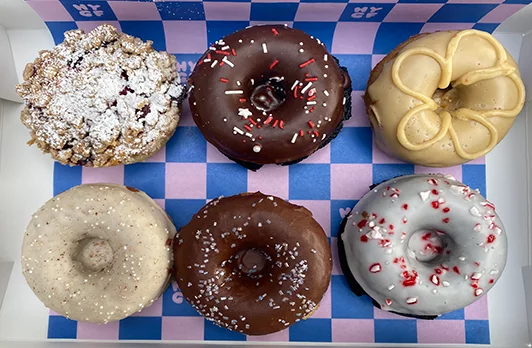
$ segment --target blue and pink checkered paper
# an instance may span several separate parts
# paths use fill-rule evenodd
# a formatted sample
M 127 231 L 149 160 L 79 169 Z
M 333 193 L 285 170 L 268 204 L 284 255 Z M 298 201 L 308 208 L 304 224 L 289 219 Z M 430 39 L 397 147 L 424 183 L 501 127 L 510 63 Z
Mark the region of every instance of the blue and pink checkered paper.
M 357 297 L 351 293 L 339 267 L 337 255 L 337 234 L 341 220 L 367 191 L 369 186 L 399 175 L 438 172 L 450 174 L 485 194 L 485 167 L 483 158 L 461 166 L 438 170 L 403 163 L 388 157 L 375 147 L 361 97 L 372 67 L 397 45 L 414 34 L 439 30 L 473 28 L 491 32 L 504 20 L 528 4 L 531 0 L 383 0 L 369 2 L 357 0 L 304 0 L 162 1 L 27 0 L 28 4 L 43 18 L 57 43 L 62 42 L 64 31 L 79 28 L 87 31 L 103 23 L 112 24 L 124 32 L 151 41 L 156 49 L 165 50 L 177 57 L 179 72 L 184 82 L 209 44 L 230 33 L 251 25 L 281 23 L 303 30 L 321 40 L 349 71 L 353 81 L 352 114 L 338 138 L 303 162 L 289 167 L 266 166 L 257 172 L 251 172 L 230 161 L 205 141 L 193 122 L 187 103 L 185 103 L 181 123 L 165 149 L 144 163 L 100 169 L 55 165 L 54 186 L 55 195 L 80 183 L 107 182 L 125 184 L 143 190 L 167 211 L 179 229 L 210 199 L 258 190 L 308 207 L 328 234 L 334 257 L 334 266 L 331 284 L 318 310 L 312 317 L 275 334 L 261 337 L 250 337 L 218 327 L 206 320 L 187 304 L 174 281 L 167 290 L 152 306 L 126 320 L 103 325 L 76 322 L 51 312 L 49 319 L 48 338 L 119 340 L 177 340 L 311 342 L 476 343 L 486 344 L 490 342 L 487 296 L 465 309 L 446 314 L 432 321 L 404 318 L 374 308 L 369 297 Z

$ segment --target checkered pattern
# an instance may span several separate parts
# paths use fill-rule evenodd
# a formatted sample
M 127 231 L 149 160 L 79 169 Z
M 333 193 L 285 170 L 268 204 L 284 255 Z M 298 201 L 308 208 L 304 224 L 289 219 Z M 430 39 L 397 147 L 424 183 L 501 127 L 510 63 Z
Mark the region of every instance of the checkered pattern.
M 36 10 L 47 24 L 56 42 L 62 42 L 63 31 L 78 28 L 89 30 L 104 22 L 111 23 L 125 32 L 154 42 L 154 48 L 176 54 L 180 74 L 184 82 L 207 45 L 227 34 L 250 25 L 270 23 L 285 23 L 320 38 L 350 72 L 353 82 L 353 116 L 338 137 L 331 144 L 301 163 L 289 167 L 267 166 L 254 174 L 231 162 L 205 141 L 193 122 L 187 104 L 178 130 L 165 149 L 144 163 L 105 169 L 71 168 L 55 164 L 54 194 L 81 183 L 102 182 L 123 183 L 145 191 L 167 210 L 177 227 L 184 225 L 199 208 L 214 197 L 260 190 L 308 207 L 329 236 L 335 258 L 331 285 L 315 315 L 281 332 L 263 337 L 249 337 L 220 328 L 205 320 L 186 303 L 176 283 L 172 284 L 160 299 L 144 311 L 124 320 L 102 326 L 75 322 L 52 313 L 49 319 L 48 337 L 53 338 L 104 339 L 197 340 L 333 342 L 474 343 L 490 343 L 487 297 L 466 308 L 443 316 L 433 322 L 408 319 L 375 309 L 368 297 L 357 297 L 351 293 L 339 267 L 337 256 L 337 233 L 341 220 L 368 190 L 368 186 L 399 175 L 440 171 L 403 163 L 387 156 L 375 148 L 361 98 L 371 68 L 390 50 L 413 34 L 437 30 L 474 28 L 492 32 L 500 23 L 532 0 L 378 0 L 373 2 L 361 0 L 289 0 L 285 2 L 269 2 L 264 0 L 216 1 L 136 1 L 28 0 L 28 4 Z M 452 175 L 485 194 L 485 167 L 482 159 L 465 165 L 441 170 Z

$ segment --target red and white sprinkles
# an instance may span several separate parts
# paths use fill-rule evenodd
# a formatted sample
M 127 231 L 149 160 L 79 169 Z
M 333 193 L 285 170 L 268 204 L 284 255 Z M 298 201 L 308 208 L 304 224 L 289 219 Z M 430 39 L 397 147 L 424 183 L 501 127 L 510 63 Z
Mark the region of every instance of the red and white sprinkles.
M 230 128 L 235 136 L 242 137 L 242 143 L 248 143 L 250 151 L 257 153 L 264 148 L 263 136 L 268 137 L 261 129 L 274 128 L 279 132 L 289 132 L 285 138 L 288 143 L 295 144 L 302 141 L 316 143 L 325 140 L 331 132 L 331 127 L 321 127 L 326 123 L 334 122 L 338 124 L 342 120 L 336 114 L 332 119 L 329 110 L 322 110 L 330 104 L 332 110 L 336 110 L 334 101 L 330 101 L 330 93 L 319 82 L 329 78 L 329 74 L 322 73 L 328 69 L 328 54 L 313 57 L 308 55 L 316 51 L 315 45 L 324 46 L 320 41 L 311 37 L 312 41 L 305 43 L 301 41 L 297 47 L 298 57 L 302 57 L 300 62 L 295 65 L 300 72 L 300 76 L 292 81 L 284 81 L 283 71 L 293 73 L 294 62 L 279 54 L 276 43 L 280 41 L 293 40 L 294 35 L 282 32 L 286 31 L 294 32 L 292 28 L 276 26 L 265 32 L 261 31 L 261 38 L 250 39 L 246 31 L 256 27 L 243 30 L 241 38 L 232 43 L 221 40 L 216 41 L 208 50 L 197 65 L 208 64 L 211 69 L 223 69 L 224 75 L 214 82 L 224 84 L 224 94 L 229 98 L 238 98 L 240 106 L 234 111 L 238 118 L 232 118 L 221 115 Z M 297 116 L 288 118 L 280 109 L 265 110 L 256 106 L 251 97 L 255 89 L 266 86 L 272 90 L 282 80 L 284 103 L 299 103 L 303 115 L 308 115 L 302 122 Z M 232 77 L 233 73 L 224 66 L 239 69 L 238 62 L 235 58 L 243 51 L 248 58 L 255 48 L 263 56 L 263 60 L 268 62 L 267 69 L 261 77 L 262 81 L 256 81 L 251 78 L 238 81 Z M 297 126 L 293 124 L 299 122 L 302 126 Z M 290 131 L 284 130 L 289 125 Z M 312 46 L 306 50 L 307 44 Z
M 382 183 L 360 200 L 349 217 L 342 238 L 345 245 L 347 261 L 351 272 L 366 292 L 381 305 L 383 309 L 414 315 L 437 315 L 465 307 L 489 290 L 497 280 L 506 263 L 507 245 L 502 223 L 495 212 L 495 206 L 474 190 L 446 175 L 410 175 Z M 470 214 L 455 214 L 464 211 Z

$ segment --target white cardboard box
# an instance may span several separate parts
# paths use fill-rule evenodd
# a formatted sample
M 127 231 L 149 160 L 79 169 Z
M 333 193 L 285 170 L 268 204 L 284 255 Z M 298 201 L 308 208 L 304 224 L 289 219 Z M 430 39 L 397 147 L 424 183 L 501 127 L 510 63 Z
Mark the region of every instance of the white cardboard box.
M 2 99 L 18 100 L 17 96 L 13 94 L 13 86 L 22 73 L 25 63 L 32 61 L 39 50 L 49 48 L 53 45 L 50 35 L 43 27 L 43 23 L 22 0 L 0 0 L 0 343 L 0 347 L 149 347 L 162 346 L 197 347 L 214 345 L 203 342 L 191 343 L 165 342 L 143 343 L 139 346 L 133 342 L 77 342 L 45 340 L 48 311 L 33 294 L 23 279 L 19 262 L 22 237 L 29 216 L 52 196 L 52 162 L 35 148 L 26 146 L 27 132 L 20 122 L 18 115 L 23 105 Z M 532 240 L 529 231 L 532 226 L 532 207 L 530 203 L 532 182 L 532 148 L 529 143 L 532 131 L 532 93 L 528 94 L 526 106 L 507 136 L 486 158 L 488 198 L 498 204 L 498 211 L 509 233 L 509 250 L 508 263 L 501 279 L 489 294 L 490 329 L 492 346 L 507 347 L 518 347 L 531 346 L 532 300 Z M 532 92 L 532 4 L 510 18 L 497 29 L 495 35 L 519 63 L 520 69 L 527 89 Z M 525 297 L 525 282 L 530 299 Z M 3 303 L 3 289 L 6 289 Z M 235 347 L 240 345 L 225 345 Z

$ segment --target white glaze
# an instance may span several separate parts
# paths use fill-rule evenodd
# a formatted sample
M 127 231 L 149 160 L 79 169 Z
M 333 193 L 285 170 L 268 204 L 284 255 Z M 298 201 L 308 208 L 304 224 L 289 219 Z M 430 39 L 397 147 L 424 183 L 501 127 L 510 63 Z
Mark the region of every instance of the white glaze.
M 438 175 L 410 175 L 391 180 L 381 184 L 361 199 L 350 214 L 342 238 L 350 271 L 367 294 L 381 304 L 382 309 L 406 314 L 425 315 L 438 315 L 465 307 L 489 291 L 499 278 L 506 263 L 507 241 L 503 225 L 492 204 L 477 192 L 448 176 Z M 418 255 L 409 249 L 410 237 L 428 229 L 440 238 L 444 248 L 435 259 L 425 262 L 418 260 Z M 431 195 L 427 199 L 421 192 L 431 191 Z
M 105 184 L 85 184 L 67 191 L 50 200 L 34 214 L 25 233 L 22 250 L 22 270 L 28 284 L 44 305 L 56 312 L 75 320 L 102 323 L 122 319 L 150 305 L 165 289 L 168 284 L 172 262 L 171 240 L 176 234 L 175 228 L 163 210 L 143 192 L 117 185 Z

